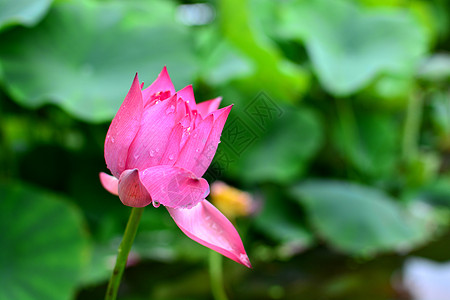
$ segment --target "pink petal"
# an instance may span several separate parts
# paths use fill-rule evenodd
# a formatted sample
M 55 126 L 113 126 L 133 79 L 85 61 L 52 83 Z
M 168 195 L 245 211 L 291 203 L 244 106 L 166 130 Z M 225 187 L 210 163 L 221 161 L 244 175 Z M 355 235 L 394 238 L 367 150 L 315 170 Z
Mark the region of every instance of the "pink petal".
M 177 160 L 180 152 L 180 144 L 182 136 L 184 131 L 183 126 L 179 123 L 175 125 L 175 126 L 172 130 L 170 137 L 168 139 L 168 144 L 164 154 L 159 164 L 162 165 L 168 165 L 173 166 Z
M 180 98 L 190 106 L 188 107 L 192 110 L 195 110 L 196 108 L 196 104 L 192 85 L 189 85 L 177 92 L 179 98 Z
M 123 204 L 128 206 L 135 207 L 144 207 L 148 205 L 152 202 L 152 199 L 147 191 L 145 187 L 141 182 L 139 176 L 139 172 L 136 168 L 132 170 L 125 170 L 121 175 L 118 182 L 118 193 L 119 197 Z
M 177 104 L 177 109 L 176 107 L 177 112 L 177 116 L 176 120 L 177 122 L 181 122 L 182 120 L 186 118 L 187 111 L 189 110 L 188 107 L 188 106 L 185 102 L 180 99 L 178 99 Z
M 197 109 L 201 116 L 205 117 L 207 115 L 212 112 L 217 110 L 221 102 L 222 98 L 223 97 L 217 97 L 217 98 L 199 103 L 197 105 Z
M 148 104 L 153 104 L 155 100 L 162 100 L 166 99 L 171 96 L 175 93 L 175 89 L 167 71 L 167 67 L 166 69 L 165 65 L 155 81 L 148 87 L 142 92 L 143 97 L 144 101 L 144 107 Z
M 185 106 L 185 114 L 179 121 L 179 123 L 183 126 L 185 130 L 182 137 L 181 142 L 181 146 L 180 148 L 182 149 L 184 145 L 191 133 L 194 129 L 195 127 L 198 114 L 196 110 L 191 110 L 187 103 L 184 102 Z M 198 118 L 201 119 L 201 117 Z
M 174 208 L 167 208 L 170 214 L 178 226 L 188 237 L 201 244 L 239 263 L 251 268 L 251 265 L 239 235 L 235 228 L 225 216 L 211 204 L 206 200 L 199 202 L 195 207 L 190 209 Z
M 189 170 L 200 169 L 195 167 L 199 162 L 203 162 L 205 160 L 200 157 L 204 150 L 204 148 L 213 126 L 213 116 L 211 115 L 206 118 L 206 119 L 201 121 L 195 129 L 189 134 L 176 162 L 175 165 L 183 168 Z M 202 174 L 199 176 L 195 173 L 194 174 L 200 178 Z
M 199 177 L 203 176 L 210 164 L 216 152 L 224 125 L 232 107 L 231 105 L 214 112 L 215 116 L 213 117 L 215 118 L 213 126 L 209 135 L 207 139 L 204 147 L 201 153 L 202 154 L 197 157 L 196 164 L 192 167 L 191 171 Z
M 118 178 L 123 171 L 125 170 L 128 150 L 139 128 L 143 109 L 143 104 L 141 91 L 137 73 L 131 87 L 122 104 L 111 123 L 105 140 L 104 153 L 107 166 L 114 176 Z
M 184 207 L 189 208 L 194 206 L 205 198 L 209 193 L 209 186 L 206 180 L 202 178 L 198 178 L 191 172 L 182 168 L 167 166 L 156 166 L 143 170 L 140 174 L 141 181 L 145 186 L 150 194 L 154 202 L 156 202 L 168 207 Z
M 103 172 L 100 172 L 99 175 L 102 186 L 109 192 L 115 195 L 118 195 L 118 179 L 115 177 L 107 174 Z
M 173 95 L 170 99 L 146 108 L 143 114 L 140 128 L 128 151 L 127 169 L 138 168 L 140 171 L 153 166 L 159 165 L 169 143 L 169 138 L 176 123 L 176 108 L 177 96 Z

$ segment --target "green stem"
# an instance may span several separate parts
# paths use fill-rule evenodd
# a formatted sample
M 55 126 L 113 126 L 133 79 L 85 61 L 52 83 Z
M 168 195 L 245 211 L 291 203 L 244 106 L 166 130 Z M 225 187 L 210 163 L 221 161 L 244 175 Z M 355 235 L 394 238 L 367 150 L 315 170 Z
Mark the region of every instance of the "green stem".
M 344 166 L 346 170 L 347 175 L 350 179 L 354 179 L 355 174 L 351 172 L 351 168 L 349 167 L 351 159 L 355 154 L 355 151 L 359 151 L 354 147 L 358 147 L 358 133 L 359 128 L 352 105 L 351 100 L 352 99 L 336 98 L 335 102 L 336 104 L 336 110 L 338 121 L 337 126 L 342 130 L 343 148 L 344 153 L 343 154 L 346 162 Z
M 216 252 L 211 250 L 209 258 L 209 267 L 212 293 L 215 300 L 228 300 L 224 288 L 223 284 L 222 261 L 222 255 Z
M 418 142 L 421 122 L 422 118 L 423 102 L 423 95 L 416 92 L 414 92 L 409 101 L 406 115 L 405 124 L 403 135 L 402 146 L 402 157 L 405 162 L 408 162 L 417 155 L 418 151 Z
M 133 207 L 128 221 L 122 241 L 118 249 L 118 253 L 115 266 L 106 291 L 105 300 L 116 300 L 118 290 L 120 283 L 127 261 L 128 255 L 136 235 L 139 224 L 144 208 L 137 208 Z

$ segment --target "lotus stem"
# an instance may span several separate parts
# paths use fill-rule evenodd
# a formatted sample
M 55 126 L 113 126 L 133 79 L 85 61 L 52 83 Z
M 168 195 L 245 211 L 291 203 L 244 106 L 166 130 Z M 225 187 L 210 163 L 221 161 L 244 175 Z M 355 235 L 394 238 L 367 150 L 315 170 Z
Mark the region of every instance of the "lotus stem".
M 424 99 L 423 94 L 418 92 L 414 92 L 409 99 L 408 106 L 406 114 L 402 145 L 402 155 L 405 162 L 410 162 L 418 153 L 418 147 L 419 141 L 420 129 L 422 118 Z
M 127 224 L 123 238 L 120 244 L 118 249 L 118 253 L 114 269 L 109 282 L 106 293 L 105 300 L 115 300 L 117 296 L 118 288 L 119 288 L 122 276 L 127 263 L 128 256 L 135 238 L 136 234 L 142 214 L 144 208 L 139 208 L 133 207 Z
M 211 285 L 211 289 L 213 296 L 214 300 L 228 300 L 227 296 L 225 292 L 223 283 L 222 260 L 222 255 L 214 251 L 210 251 L 209 262 L 209 266 Z

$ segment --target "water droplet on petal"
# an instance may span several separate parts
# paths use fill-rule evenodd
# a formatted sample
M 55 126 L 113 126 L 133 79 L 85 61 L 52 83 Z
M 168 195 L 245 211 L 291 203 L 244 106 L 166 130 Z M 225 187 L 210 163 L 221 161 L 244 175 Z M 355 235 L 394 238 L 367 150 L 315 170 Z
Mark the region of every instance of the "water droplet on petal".
M 175 108 L 174 104 L 173 106 L 172 104 L 168 109 L 167 107 L 166 114 L 170 114 L 174 112 Z
M 171 155 L 170 154 L 168 158 L 170 159 L 168 160 L 173 160 L 174 159 L 174 155 L 172 154 Z
M 161 204 L 157 201 L 152 201 L 152 205 L 156 208 L 158 208 L 160 205 Z
M 157 154 L 159 152 L 159 148 L 156 148 L 155 151 Z
M 196 150 L 196 152 L 200 152 L 200 148 L 196 148 L 195 152 Z
M 154 150 L 150 150 L 150 156 L 153 157 L 154 157 L 155 153 Z
M 197 138 L 198 137 L 198 133 L 195 133 L 193 136 L 193 138 Z
M 134 158 L 137 159 L 139 158 L 139 154 L 134 154 Z
M 111 143 L 114 143 L 115 141 L 114 137 L 111 137 Z

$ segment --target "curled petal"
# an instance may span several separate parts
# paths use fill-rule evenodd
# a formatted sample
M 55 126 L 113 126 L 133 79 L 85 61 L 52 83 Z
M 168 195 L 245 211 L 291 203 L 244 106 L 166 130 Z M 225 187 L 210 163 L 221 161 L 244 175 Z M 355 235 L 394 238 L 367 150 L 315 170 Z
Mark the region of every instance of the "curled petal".
M 209 193 L 209 186 L 206 180 L 202 178 L 198 178 L 191 172 L 182 168 L 169 166 L 157 166 L 148 168 L 141 172 L 140 175 L 141 180 L 152 197 L 153 201 L 161 204 L 167 207 L 178 207 L 189 208 L 194 206 L 205 198 Z
M 102 186 L 109 192 L 115 195 L 118 195 L 118 182 L 119 180 L 115 177 L 107 174 L 103 172 L 100 172 L 99 175 Z
M 105 140 L 104 153 L 107 166 L 114 176 L 118 178 L 123 171 L 125 170 L 128 150 L 137 132 L 138 132 L 143 110 L 143 104 L 140 86 L 137 73 L 130 89 L 110 126 Z
M 196 164 L 190 169 L 196 176 L 201 177 L 205 172 L 209 166 L 216 152 L 224 125 L 232 107 L 231 105 L 214 112 L 212 115 L 215 114 L 213 126 L 205 143 L 205 145 L 200 155 L 196 158 Z
M 197 109 L 201 116 L 205 117 L 207 115 L 212 112 L 216 111 L 221 103 L 222 97 L 218 97 L 207 101 L 202 102 L 197 104 Z
M 176 123 L 176 106 L 177 96 L 175 95 L 168 100 L 159 103 L 147 108 L 143 114 L 140 128 L 128 151 L 128 157 L 126 165 L 127 169 L 136 168 L 143 170 L 149 167 L 159 165 L 169 143 L 169 138 Z
M 152 200 L 144 185 L 141 183 L 138 170 L 134 169 L 132 170 L 125 170 L 121 175 L 118 182 L 118 193 L 119 197 L 123 204 L 128 206 L 135 207 L 144 207 L 150 204 Z
M 194 207 L 190 209 L 174 208 L 167 208 L 170 214 L 178 226 L 188 237 L 201 244 L 239 263 L 251 268 L 251 265 L 239 235 L 235 228 L 225 216 L 211 204 L 207 200 L 203 200 Z
M 175 89 L 165 66 L 164 66 L 162 70 L 155 81 L 148 87 L 144 90 L 142 92 L 144 102 L 144 106 L 149 104 L 153 104 L 157 100 L 162 100 L 166 99 L 171 96 L 175 93 Z

